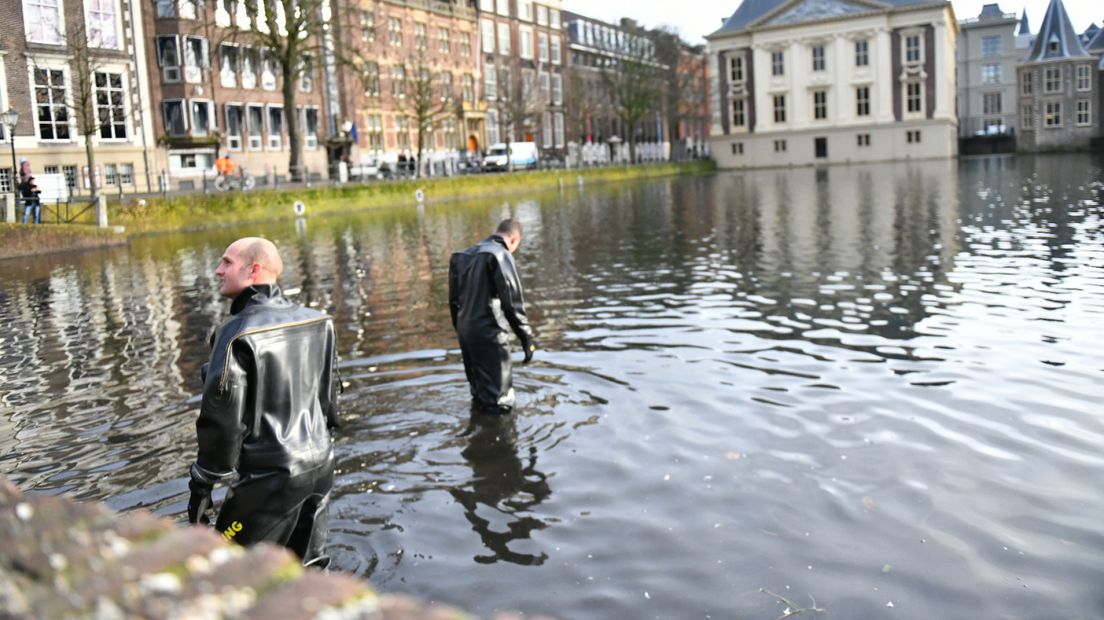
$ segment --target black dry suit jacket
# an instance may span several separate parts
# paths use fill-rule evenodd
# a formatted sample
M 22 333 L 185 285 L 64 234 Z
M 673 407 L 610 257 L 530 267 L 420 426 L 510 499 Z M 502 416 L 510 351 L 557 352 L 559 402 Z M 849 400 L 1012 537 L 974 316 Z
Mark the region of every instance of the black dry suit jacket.
M 335 377 L 336 357 L 335 337 L 331 317 L 285 299 L 277 285 L 257 285 L 243 292 L 231 305 L 232 316 L 215 332 L 213 347 L 205 373 L 201 411 L 197 421 L 198 453 L 191 477 L 208 484 L 227 480 L 237 472 L 280 470 L 294 476 L 333 462 L 330 429 L 338 426 Z
M 524 308 L 522 289 L 513 258 L 500 235 L 492 235 L 481 242 L 451 256 L 449 274 L 449 296 L 452 321 L 461 341 L 472 340 L 494 341 L 502 332 L 512 331 L 520 339 L 524 349 L 528 349 L 533 336 Z

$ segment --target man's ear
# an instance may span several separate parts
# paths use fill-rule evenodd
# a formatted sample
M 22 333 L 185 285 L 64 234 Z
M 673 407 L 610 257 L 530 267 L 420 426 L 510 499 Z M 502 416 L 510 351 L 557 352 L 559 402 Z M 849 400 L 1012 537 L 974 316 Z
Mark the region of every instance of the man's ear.
M 249 273 L 251 279 L 255 281 L 259 279 L 262 275 L 263 269 L 260 263 L 253 262 L 250 268 Z

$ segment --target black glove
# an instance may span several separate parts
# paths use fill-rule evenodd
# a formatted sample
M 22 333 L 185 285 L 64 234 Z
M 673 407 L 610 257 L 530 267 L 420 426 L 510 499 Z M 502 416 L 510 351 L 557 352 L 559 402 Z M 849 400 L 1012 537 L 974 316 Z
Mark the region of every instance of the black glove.
M 212 487 L 204 484 L 195 480 L 190 480 L 189 485 L 191 492 L 187 509 L 188 519 L 189 523 L 194 524 L 201 523 L 205 525 L 210 524 L 210 518 L 207 512 L 211 509 L 212 503 L 211 495 Z
M 537 347 L 535 340 L 527 339 L 522 344 L 524 351 L 524 355 L 523 364 L 528 364 L 532 359 Z

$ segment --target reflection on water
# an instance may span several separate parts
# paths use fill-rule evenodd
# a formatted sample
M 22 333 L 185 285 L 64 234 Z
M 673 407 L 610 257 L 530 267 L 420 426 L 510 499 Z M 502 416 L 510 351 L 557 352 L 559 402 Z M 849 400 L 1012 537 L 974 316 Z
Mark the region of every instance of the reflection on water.
M 335 567 L 368 577 L 382 590 L 407 592 L 487 614 L 504 607 L 571 618 L 778 617 L 785 606 L 760 587 L 842 617 L 1088 617 L 1104 607 L 1101 528 L 1104 428 L 1097 404 L 1104 363 L 1104 252 L 1101 162 L 1085 157 L 1067 156 L 758 171 L 569 190 L 515 200 L 403 207 L 338 217 L 137 240 L 128 248 L 0 264 L 0 471 L 34 493 L 63 493 L 182 516 L 206 334 L 227 312 L 211 274 L 224 246 L 241 235 L 265 233 L 285 251 L 285 288 L 299 288 L 297 299 L 335 316 L 345 385 L 332 536 Z M 541 345 L 534 364 L 515 369 L 520 409 L 504 419 L 473 416 L 446 305 L 448 254 L 481 238 L 507 214 L 522 220 L 527 231 L 518 262 Z

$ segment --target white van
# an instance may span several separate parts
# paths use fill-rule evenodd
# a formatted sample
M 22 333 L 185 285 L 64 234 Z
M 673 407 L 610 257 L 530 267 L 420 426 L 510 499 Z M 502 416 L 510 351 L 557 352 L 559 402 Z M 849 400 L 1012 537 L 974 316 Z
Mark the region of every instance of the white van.
M 537 168 L 539 154 L 536 144 L 532 142 L 513 142 L 509 144 L 510 155 L 507 161 L 507 145 L 503 143 L 497 143 L 491 146 L 483 161 L 483 167 L 484 171 L 503 170 L 508 170 L 511 162 L 515 170 L 531 168 Z

